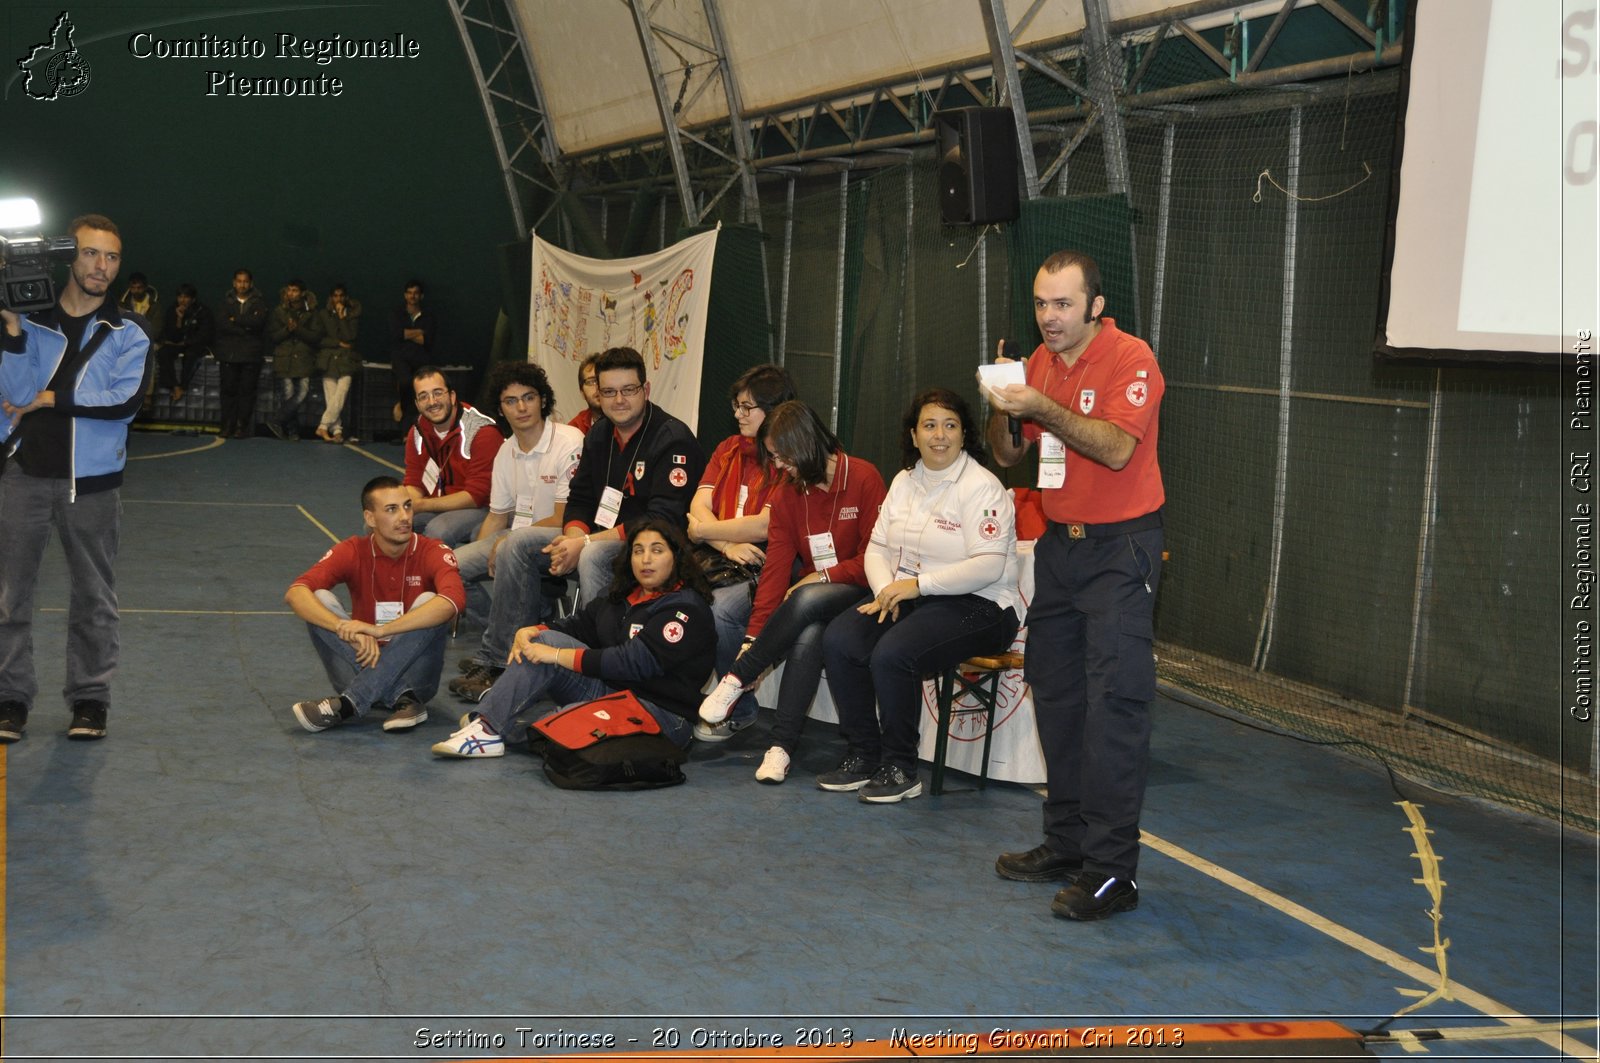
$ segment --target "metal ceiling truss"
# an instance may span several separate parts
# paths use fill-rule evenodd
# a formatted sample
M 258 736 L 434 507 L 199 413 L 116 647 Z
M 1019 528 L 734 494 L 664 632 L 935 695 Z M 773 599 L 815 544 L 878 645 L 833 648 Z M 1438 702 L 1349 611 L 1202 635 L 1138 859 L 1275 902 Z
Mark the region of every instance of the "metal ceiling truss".
M 718 123 L 697 130 L 682 123 L 681 116 L 693 112 L 696 103 L 715 84 L 721 85 L 728 114 L 743 113 L 741 96 L 731 69 L 717 0 L 701 0 L 699 21 L 687 15 L 694 9 L 686 4 L 681 12 L 659 0 L 626 0 L 634 18 L 665 135 L 664 147 L 677 186 L 686 225 L 695 226 L 736 183 L 741 187 L 740 220 L 759 224 L 759 208 L 748 128 L 740 122 Z M 690 153 L 697 150 L 695 162 L 706 156 L 720 159 L 728 174 L 702 204 L 690 179 Z M 662 51 L 670 52 L 678 65 L 668 68 Z M 675 95 L 668 84 L 669 74 L 679 81 Z M 668 24 L 667 15 L 678 19 L 677 24 Z
M 973 0 L 993 26 L 990 54 L 750 111 L 732 110 L 744 120 L 673 128 L 673 133 L 591 150 L 566 158 L 574 193 L 590 195 L 676 180 L 681 190 L 699 184 L 714 193 L 694 215 L 701 219 L 734 182 L 753 181 L 758 171 L 917 145 L 935 139 L 932 114 L 948 108 L 1014 102 L 1013 79 L 1027 105 L 1019 111 L 1034 145 L 1056 153 L 1036 179 L 1035 188 L 1047 185 L 1094 127 L 1104 125 L 1090 82 L 1089 45 L 1082 31 L 1019 48 L 1015 44 L 1046 0 L 1036 0 L 1015 26 L 1005 29 L 1002 0 Z M 1192 24 L 1205 17 L 1238 10 L 1240 0 L 1200 0 L 1105 25 L 1120 113 L 1399 64 L 1403 49 L 1394 42 L 1394 0 L 1361 3 L 1384 27 L 1369 28 L 1340 0 L 1283 0 L 1253 48 L 1249 45 L 1250 25 L 1242 21 L 1201 29 Z M 1346 50 L 1340 52 L 1337 34 L 1319 58 L 1272 64 L 1272 51 L 1287 24 L 1315 19 L 1328 26 L 1330 20 L 1348 31 Z M 681 29 L 675 35 L 650 23 L 653 33 L 716 58 L 719 71 L 726 68 L 726 55 Z M 658 104 L 665 101 L 665 82 L 657 79 Z M 1168 83 L 1146 83 L 1159 70 Z M 644 0 L 626 0 L 642 12 Z M 715 18 L 715 0 L 704 0 Z M 998 86 L 992 71 L 1003 71 Z
M 513 0 L 449 0 L 449 6 L 477 83 L 503 175 L 518 237 L 527 235 L 527 214 L 542 195 L 558 194 L 567 184 L 566 170 L 548 113 L 543 92 Z

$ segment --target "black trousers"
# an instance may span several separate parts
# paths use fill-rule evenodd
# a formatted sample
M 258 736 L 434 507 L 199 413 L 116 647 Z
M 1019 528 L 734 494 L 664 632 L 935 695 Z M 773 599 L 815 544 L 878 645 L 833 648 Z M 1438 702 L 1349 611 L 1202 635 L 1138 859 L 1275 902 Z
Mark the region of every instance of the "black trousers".
M 219 362 L 220 426 L 223 433 L 247 429 L 251 424 L 256 402 L 257 389 L 262 363 L 258 361 L 245 362 Z
M 1155 694 L 1153 612 L 1164 541 L 1161 527 L 1104 538 L 1070 539 L 1065 526 L 1052 523 L 1035 550 L 1035 598 L 1029 608 L 1025 676 L 1032 688 L 1037 727 L 1046 763 L 1048 793 L 1042 810 L 1045 842 L 1059 853 L 1082 858 L 1086 869 L 1131 880 L 1138 869 L 1139 818 L 1146 784 L 1151 726 L 1149 708 Z

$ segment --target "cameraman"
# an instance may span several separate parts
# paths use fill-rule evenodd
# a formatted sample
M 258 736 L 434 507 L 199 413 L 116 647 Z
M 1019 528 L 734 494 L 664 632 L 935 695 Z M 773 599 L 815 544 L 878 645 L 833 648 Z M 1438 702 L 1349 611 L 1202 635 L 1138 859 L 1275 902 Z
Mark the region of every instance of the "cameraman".
M 68 279 L 53 307 L 24 316 L 0 309 L 0 438 L 11 455 L 0 475 L 0 743 L 21 739 L 37 686 L 32 657 L 31 629 L 35 583 L 52 525 L 63 544 L 70 580 L 65 696 L 72 712 L 68 738 L 97 739 L 105 736 L 110 684 L 118 658 L 118 611 L 113 570 L 119 538 L 120 498 L 129 423 L 137 413 L 148 382 L 149 342 L 145 332 L 106 298 L 121 263 L 121 240 L 116 224 L 102 215 L 75 218 L 69 229 L 77 247 Z

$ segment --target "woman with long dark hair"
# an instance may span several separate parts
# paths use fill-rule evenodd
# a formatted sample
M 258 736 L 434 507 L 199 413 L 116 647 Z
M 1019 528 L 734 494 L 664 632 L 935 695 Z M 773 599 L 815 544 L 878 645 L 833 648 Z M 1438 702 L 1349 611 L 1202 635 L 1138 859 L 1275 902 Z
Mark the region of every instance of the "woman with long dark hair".
M 811 408 L 796 400 L 780 405 L 769 417 L 760 445 L 786 479 L 773 499 L 766 556 L 741 654 L 700 706 L 700 719 L 709 726 L 721 724 L 739 699 L 767 669 L 785 661 L 771 744 L 756 775 L 758 781 L 775 784 L 784 781 L 821 673 L 821 635 L 828 621 L 868 596 L 862 556 L 885 489 L 880 473 L 868 462 L 845 454 L 838 440 Z
M 515 636 L 509 666 L 462 728 L 431 748 L 438 756 L 456 758 L 498 757 L 504 754 L 504 736 L 513 720 L 544 697 L 561 706 L 595 699 L 630 689 L 673 742 L 687 747 L 701 689 L 714 664 L 715 630 L 710 611 L 711 591 L 682 532 L 672 522 L 650 517 L 629 525 L 624 548 L 618 552 L 611 589 L 566 619 L 520 629 Z
M 718 637 L 716 666 L 719 674 L 727 672 L 738 655 L 753 606 L 756 584 L 766 555 L 771 501 L 783 476 L 759 449 L 758 439 L 771 411 L 797 397 L 790 374 L 779 365 L 763 364 L 745 371 L 728 390 L 737 432 L 717 445 L 689 507 L 687 532 L 714 587 L 713 610 Z M 753 695 L 744 693 L 726 720 L 717 725 L 697 724 L 694 735 L 702 741 L 720 742 L 754 721 L 759 709 Z
M 1013 505 L 1008 490 L 983 466 L 982 437 L 966 401 L 946 388 L 931 388 L 914 397 L 904 416 L 902 438 L 904 469 L 893 479 L 863 559 L 872 599 L 832 620 L 823 638 L 823 657 L 851 770 L 818 781 L 824 790 L 859 791 L 860 801 L 885 804 L 921 795 L 917 770 L 923 679 L 975 655 L 1006 651 L 1018 629 L 1018 578 Z

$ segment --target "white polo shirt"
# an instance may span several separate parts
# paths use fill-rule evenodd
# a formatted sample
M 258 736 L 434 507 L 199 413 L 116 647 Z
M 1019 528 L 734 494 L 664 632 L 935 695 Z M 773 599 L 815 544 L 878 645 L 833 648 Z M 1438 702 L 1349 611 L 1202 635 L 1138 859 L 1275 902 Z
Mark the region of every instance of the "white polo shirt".
M 874 595 L 894 579 L 916 577 L 921 595 L 977 594 L 1005 608 L 1014 608 L 1019 599 L 1014 506 L 1010 493 L 994 475 L 963 452 L 952 466 L 938 473 L 927 470 L 920 461 L 911 469 L 901 471 L 891 483 L 879 513 L 863 562 Z
M 514 529 L 530 525 L 554 513 L 556 505 L 567 501 L 571 479 L 577 467 L 584 437 L 575 427 L 547 419 L 541 437 L 527 453 L 521 450 L 514 435 L 509 436 L 496 454 L 492 472 L 490 510 L 497 515 L 511 515 L 509 527 Z

